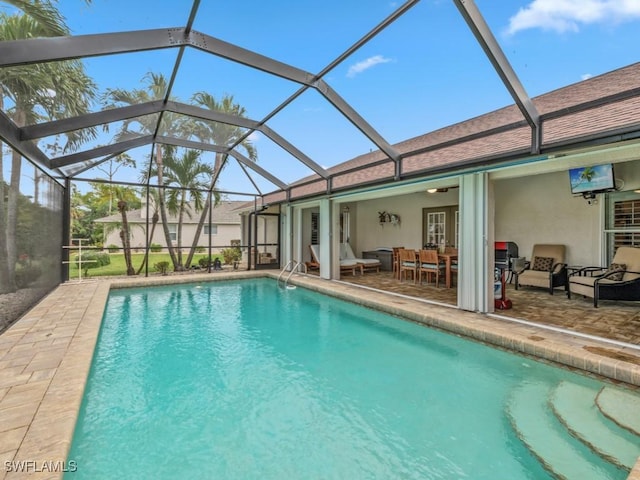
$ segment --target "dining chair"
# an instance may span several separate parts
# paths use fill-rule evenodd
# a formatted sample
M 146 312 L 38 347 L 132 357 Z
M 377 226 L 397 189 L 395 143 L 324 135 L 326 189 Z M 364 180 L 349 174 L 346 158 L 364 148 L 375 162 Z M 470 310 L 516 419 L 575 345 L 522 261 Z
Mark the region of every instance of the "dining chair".
M 420 284 L 422 284 L 422 277 L 423 273 L 426 274 L 428 283 L 431 275 L 435 274 L 436 284 L 438 288 L 440 275 L 444 273 L 444 265 L 441 263 L 436 250 L 431 250 L 421 249 L 419 252 L 418 274 L 420 278 Z
M 399 280 L 400 278 L 400 267 L 399 250 L 404 249 L 404 245 L 399 247 L 392 247 L 392 269 L 393 277 Z
M 415 283 L 417 283 L 417 265 L 416 252 L 411 249 L 399 249 L 399 257 L 400 279 L 401 281 L 407 277 L 407 272 L 411 272 Z

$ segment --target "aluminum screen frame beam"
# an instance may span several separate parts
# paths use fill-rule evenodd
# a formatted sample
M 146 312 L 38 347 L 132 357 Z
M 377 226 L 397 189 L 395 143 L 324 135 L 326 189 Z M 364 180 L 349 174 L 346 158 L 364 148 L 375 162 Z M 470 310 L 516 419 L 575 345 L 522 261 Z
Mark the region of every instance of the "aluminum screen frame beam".
M 329 173 L 322 167 L 269 127 L 254 120 L 239 116 L 211 110 L 191 105 L 169 101 L 166 106 L 166 110 L 206 120 L 228 124 L 248 129 L 254 131 L 259 131 L 306 166 L 325 179 L 329 177 Z
M 185 37 L 185 28 L 179 27 L 121 32 L 58 37 L 38 38 L 0 42 L 0 67 L 23 65 L 45 62 L 84 58 L 124 53 L 128 53 L 177 47 L 189 44 L 189 36 Z
M 256 121 L 235 115 L 214 111 L 191 105 L 173 101 L 163 102 L 161 99 L 136 105 L 127 106 L 81 115 L 76 117 L 27 126 L 19 129 L 19 137 L 23 140 L 31 140 L 53 135 L 63 134 L 67 132 L 151 114 L 159 114 L 168 111 L 199 119 L 223 123 L 261 132 L 303 164 L 324 178 L 328 178 L 329 174 L 326 170 L 273 130 L 265 125 L 261 125 Z
M 116 33 L 30 39 L 6 42 L 0 42 L 0 67 L 105 55 L 189 46 L 226 59 L 294 82 L 317 90 L 359 130 L 394 161 L 399 162 L 399 155 L 381 135 L 324 81 L 319 80 L 319 76 L 223 41 L 197 31 L 187 32 L 187 28 L 170 28 Z M 308 167 L 315 171 L 320 167 L 309 163 Z M 327 179 L 327 173 L 321 171 L 315 172 Z
M 153 142 L 153 135 L 146 135 L 129 140 L 122 141 L 115 144 L 104 146 L 52 159 L 51 162 L 52 168 L 58 168 L 93 159 L 104 155 L 119 154 L 131 149 L 150 144 Z
M 366 120 L 331 88 L 327 83 L 322 80 L 318 80 L 314 87 L 358 129 L 378 147 L 384 153 L 397 164 L 400 162 L 400 155 Z
M 163 111 L 163 103 L 160 99 L 150 102 L 104 110 L 103 111 L 90 113 L 74 117 L 31 125 L 20 128 L 20 135 L 23 140 L 32 140 L 49 136 L 63 134 L 68 132 L 133 118 L 147 115 L 159 113 Z
M 20 130 L 10 118 L 2 111 L 0 111 L 0 138 L 24 157 L 31 160 L 48 169 L 52 169 L 49 159 L 46 154 L 39 149 L 32 141 L 26 141 L 22 140 Z
M 493 34 L 473 0 L 453 0 L 465 21 L 488 58 L 523 115 L 532 129 L 532 136 L 531 153 L 536 154 L 540 151 L 542 136 L 539 113 L 534 105 Z
M 299 84 L 311 85 L 315 76 L 308 72 L 194 30 L 188 32 L 186 27 L 170 28 L 72 36 L 39 38 L 0 42 L 0 67 L 14 66 L 53 61 L 58 61 L 134 52 L 191 46 L 202 51 L 263 71 Z

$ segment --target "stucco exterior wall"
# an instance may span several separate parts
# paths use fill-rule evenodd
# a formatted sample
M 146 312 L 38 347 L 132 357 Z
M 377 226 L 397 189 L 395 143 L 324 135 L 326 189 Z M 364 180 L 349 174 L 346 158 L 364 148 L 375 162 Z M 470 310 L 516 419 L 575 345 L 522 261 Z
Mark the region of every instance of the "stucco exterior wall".
M 231 240 L 240 240 L 241 236 L 241 229 L 240 224 L 221 224 L 217 226 L 217 234 L 212 235 L 212 246 L 217 249 L 229 247 Z M 146 241 L 146 224 L 131 224 L 131 247 L 143 249 Z M 196 229 L 196 224 L 187 224 L 183 225 L 182 240 L 183 248 L 187 249 L 191 247 Z M 119 229 L 108 231 L 104 244 L 105 247 L 112 244 L 116 245 L 121 248 L 122 244 L 119 234 Z M 154 243 L 166 246 L 162 225 L 158 222 L 151 243 Z M 203 234 L 204 228 L 199 237 L 198 245 L 204 247 L 208 247 L 209 243 L 208 235 Z
M 600 216 L 603 199 L 600 195 L 597 204 L 590 205 L 580 196 L 573 196 L 570 191 L 568 172 L 559 172 L 495 181 L 495 240 L 512 241 L 518 244 L 520 256 L 530 259 L 533 245 L 538 243 L 565 244 L 567 249 L 567 263 L 581 265 L 599 265 L 602 232 Z
M 400 246 L 417 249 L 422 247 L 422 223 L 423 208 L 428 208 L 442 206 L 457 205 L 459 189 L 455 188 L 445 192 L 430 194 L 423 192 L 375 199 L 358 202 L 357 209 L 352 209 L 351 226 L 356 232 L 357 243 L 352 239 L 351 245 L 354 251 L 358 256 L 363 251 L 372 250 L 378 247 L 389 247 Z M 400 215 L 400 225 L 393 225 L 389 223 L 381 225 L 378 220 L 378 213 L 383 211 Z

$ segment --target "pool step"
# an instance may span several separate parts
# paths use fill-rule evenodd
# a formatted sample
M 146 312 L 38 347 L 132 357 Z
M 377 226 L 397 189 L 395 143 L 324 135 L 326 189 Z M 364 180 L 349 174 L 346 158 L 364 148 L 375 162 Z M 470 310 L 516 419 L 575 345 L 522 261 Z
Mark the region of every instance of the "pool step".
M 622 390 L 604 386 L 596 397 L 596 404 L 604 415 L 623 428 L 640 437 L 640 396 L 630 394 Z
M 554 388 L 551 394 L 549 404 L 556 416 L 572 435 L 578 439 L 603 458 L 622 469 L 629 471 L 634 465 L 640 455 L 640 437 L 630 440 L 631 434 L 624 435 L 620 428 L 602 414 L 596 404 L 596 400 L 599 390 L 563 381 Z
M 577 480 L 611 478 L 606 471 L 586 457 L 578 442 L 569 435 L 562 427 L 555 416 L 551 413 L 548 405 L 551 390 L 547 385 L 533 384 L 523 384 L 512 391 L 506 406 L 506 414 L 517 435 L 530 451 L 540 462 L 545 469 L 558 479 Z

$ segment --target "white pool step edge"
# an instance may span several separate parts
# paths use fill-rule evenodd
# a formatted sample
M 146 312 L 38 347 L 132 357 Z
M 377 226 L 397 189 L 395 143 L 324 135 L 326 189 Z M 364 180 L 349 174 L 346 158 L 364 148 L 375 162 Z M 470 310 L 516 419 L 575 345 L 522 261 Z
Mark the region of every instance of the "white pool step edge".
M 554 413 L 558 420 L 567 430 L 573 436 L 583 443 L 602 458 L 624 470 L 630 471 L 640 455 L 640 445 L 632 443 L 610 429 L 605 422 L 610 422 L 606 417 L 601 416 L 595 401 L 596 396 L 601 391 L 584 386 L 562 381 L 552 391 L 548 402 L 550 410 Z M 612 427 L 616 424 L 611 421 Z
M 550 434 L 555 432 L 548 422 L 538 421 L 549 417 L 552 413 L 548 411 L 547 402 L 551 389 L 545 386 L 535 385 L 526 385 L 518 388 L 513 392 L 505 407 L 505 412 L 515 433 L 531 453 L 554 478 L 563 479 L 582 479 L 593 478 L 593 470 L 589 468 L 590 462 L 586 459 L 565 439 L 557 435 L 554 441 L 550 441 Z M 538 420 L 527 425 L 518 420 L 519 414 L 513 411 L 517 408 L 527 408 L 522 414 L 525 418 L 533 416 Z
M 598 393 L 596 397 L 596 404 L 604 416 L 608 418 L 622 428 L 640 437 L 640 398 L 636 396 L 627 393 L 622 390 L 609 388 L 605 386 Z M 627 404 L 631 403 L 635 409 L 639 412 L 637 416 L 633 417 L 633 421 L 621 417 L 627 416 L 627 410 L 622 413 L 613 411 L 609 401 L 613 402 L 616 406 L 622 398 Z M 618 397 L 610 400 L 611 396 Z

